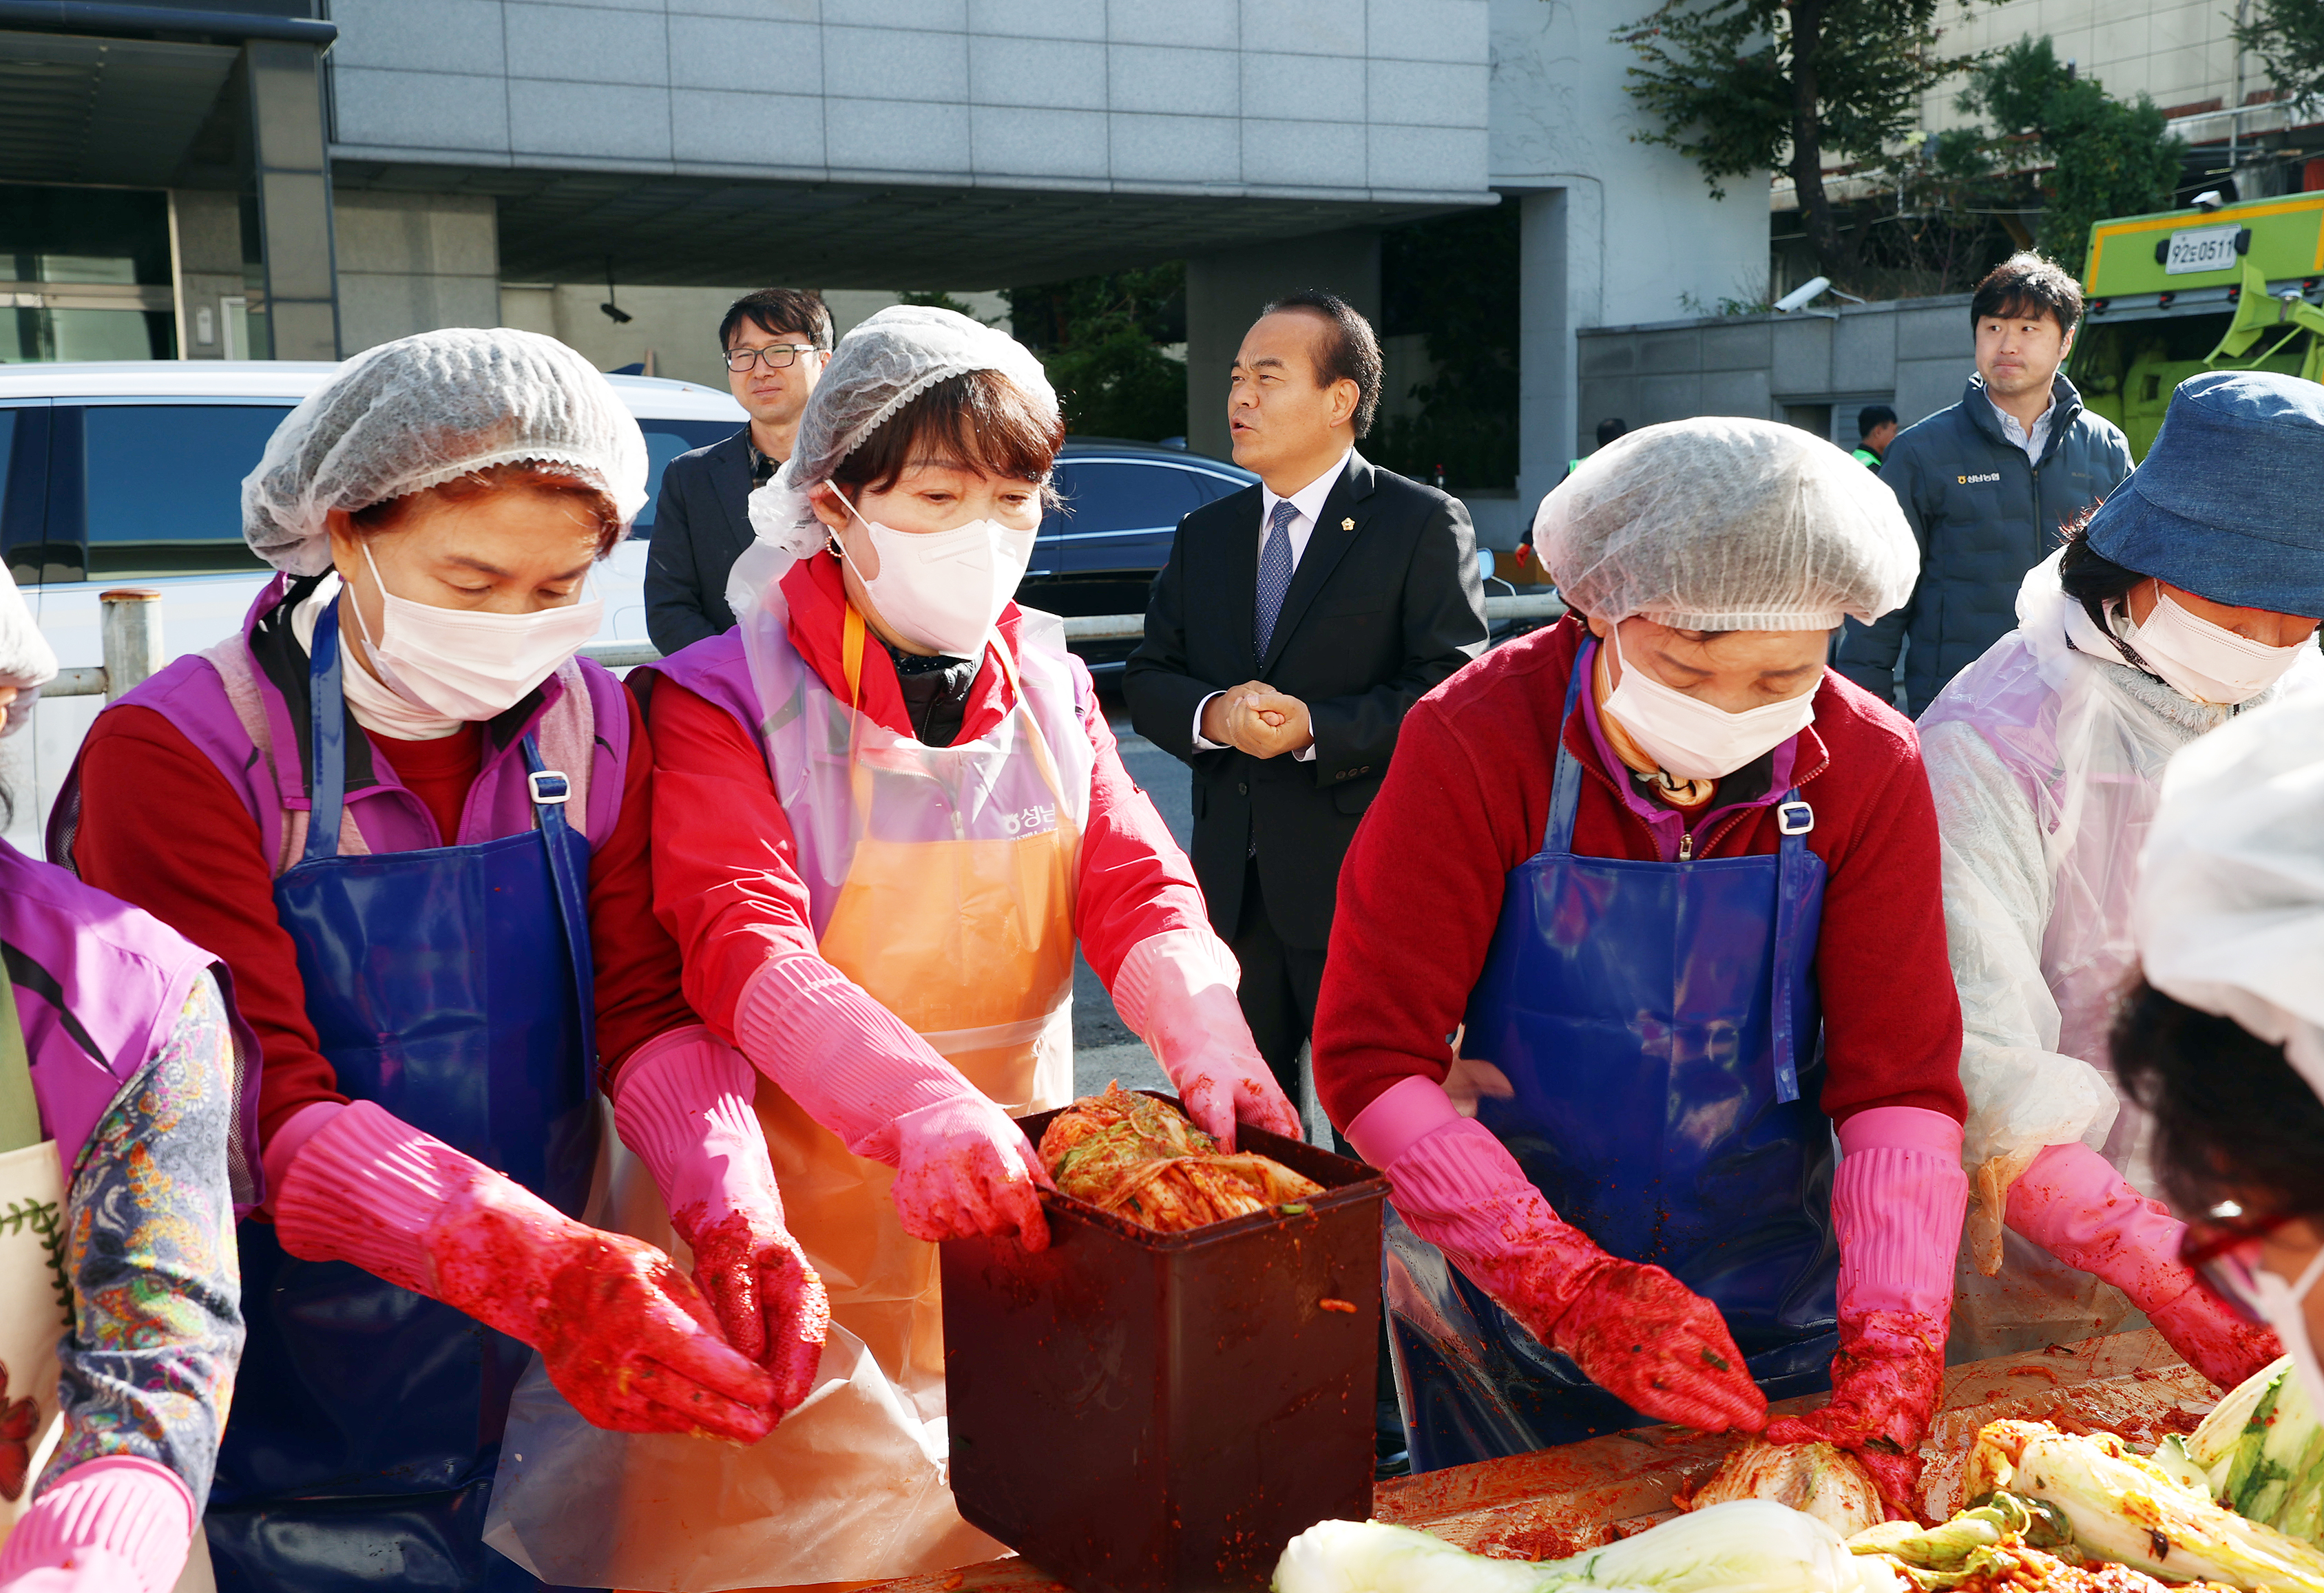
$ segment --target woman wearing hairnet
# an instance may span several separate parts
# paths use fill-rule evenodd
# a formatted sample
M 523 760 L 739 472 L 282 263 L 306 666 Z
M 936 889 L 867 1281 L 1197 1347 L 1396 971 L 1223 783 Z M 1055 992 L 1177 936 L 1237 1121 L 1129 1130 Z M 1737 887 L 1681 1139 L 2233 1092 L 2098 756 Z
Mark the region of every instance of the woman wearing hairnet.
M 1392 1184 L 1387 1289 L 1411 1455 L 1422 1470 L 1509 1454 L 1657 1421 L 1834 1441 L 1862 1455 L 1893 1508 L 1908 1509 L 1915 1447 L 1937 1398 L 1962 1202 L 1958 1013 L 1944 961 L 1935 823 L 1910 725 L 1823 666 L 1833 627 L 1892 609 L 1911 589 L 1916 550 L 1892 494 L 1843 453 L 1794 428 L 1706 419 L 1630 433 L 1580 465 L 1538 511 L 1536 546 L 1572 612 L 1556 625 L 1489 654 L 1422 699 L 1404 724 L 1394 763 L 1347 860 L 1315 1035 L 1318 1090 L 1335 1123 Z M 1825 1387 L 1832 1399 L 1812 1415 L 1768 1423 L 1766 1401 Z M 1459 1068 L 1444 1038 L 1465 1025 Z
M 2153 1116 L 2158 1180 L 2181 1210 L 2196 1212 L 2179 1245 L 2207 1298 L 2243 1321 L 2271 1327 L 2285 1347 L 2309 1412 L 2324 1412 L 2324 1377 L 2316 1348 L 2324 1339 L 2324 698 L 2312 695 L 2241 717 L 2173 757 L 2163 778 L 2135 898 L 2133 927 L 2144 978 L 2123 1001 L 2111 1034 L 2112 1062 L 2129 1096 Z
M 624 1119 L 716 1115 L 706 1085 L 727 1054 L 682 1002 L 676 948 L 650 914 L 648 758 L 632 703 L 606 673 L 573 655 L 600 621 L 586 580 L 643 500 L 643 438 L 605 380 L 562 344 L 521 331 L 443 330 L 388 344 L 353 361 L 286 418 L 244 490 L 245 537 L 282 572 L 254 602 L 242 635 L 172 664 L 99 716 L 51 824 L 51 853 L 223 955 L 263 1048 L 258 1123 L 273 1220 L 241 1228 L 250 1340 L 205 1524 L 221 1588 L 372 1587 L 386 1564 L 433 1587 L 532 1586 L 480 1539 L 508 1397 L 530 1345 L 588 1419 L 613 1427 L 758 1441 L 810 1384 L 824 1320 L 819 1285 L 784 1231 L 775 1191 L 702 1136 L 634 1136 L 695 1247 L 706 1303 L 659 1250 L 578 1222 L 597 1152 L 596 1082 L 618 1074 Z
M 1064 427 L 1042 366 L 1008 336 L 943 309 L 900 306 L 872 316 L 838 343 L 804 415 L 792 459 L 751 502 L 760 542 L 738 562 L 729 590 L 742 624 L 643 671 L 656 759 L 656 906 L 678 938 L 694 1008 L 740 1048 L 729 1087 L 756 1105 L 800 1242 L 831 1289 L 832 1335 L 818 1396 L 769 1441 L 746 1453 L 699 1442 L 631 1445 L 618 1547 L 600 1559 L 540 1564 L 549 1579 L 672 1588 L 852 1581 L 946 1569 L 1002 1552 L 958 1517 L 945 1483 L 943 1355 L 936 1239 L 1013 1233 L 1029 1248 L 1047 1244 L 1036 1154 L 1010 1116 L 1063 1105 L 1073 1095 L 1070 998 L 1076 936 L 1130 1027 L 1147 1037 L 1200 1125 L 1231 1140 L 1239 1120 L 1296 1135 L 1298 1126 L 1239 1015 L 1232 956 L 1209 928 L 1189 864 L 1122 768 L 1085 669 L 1065 651 L 1058 622 L 1010 601 L 1028 559 Z M 549 1495 L 525 1542 L 558 1547 Z
M 1965 1153 L 1975 1201 L 1955 1331 L 1957 1350 L 1969 1357 L 2005 1353 L 2109 1331 L 2135 1305 L 2199 1371 L 2229 1387 L 2277 1353 L 2272 1340 L 2220 1309 L 2177 1258 L 2181 1225 L 2153 1200 L 2142 1112 L 2118 1110 L 2105 1041 L 2116 999 L 2135 965 L 2130 912 L 2138 857 L 2166 760 L 2175 750 L 2255 705 L 2316 690 L 2324 675 L 2313 637 L 2324 605 L 2324 526 L 2314 511 L 2314 483 L 2324 466 L 2324 388 L 2271 372 L 2201 374 L 2180 385 L 2145 461 L 2022 585 L 2016 629 L 1951 682 L 1919 722 L 1943 840 L 1946 924 L 1965 1027 L 1960 1074 L 1970 1103 Z
M 227 974 L 209 955 L 152 918 L 0 843 L 0 1593 L 164 1593 L 179 1580 L 209 1480 L 243 1336 L 232 1230 L 236 1211 L 254 1200 L 254 1042 L 232 1011 Z M 37 687 L 56 674 L 55 659 L 5 569 L 0 569 L 0 694 L 9 734 L 22 730 Z M 30 1468 L 51 1434 L 56 1442 L 37 1479 Z

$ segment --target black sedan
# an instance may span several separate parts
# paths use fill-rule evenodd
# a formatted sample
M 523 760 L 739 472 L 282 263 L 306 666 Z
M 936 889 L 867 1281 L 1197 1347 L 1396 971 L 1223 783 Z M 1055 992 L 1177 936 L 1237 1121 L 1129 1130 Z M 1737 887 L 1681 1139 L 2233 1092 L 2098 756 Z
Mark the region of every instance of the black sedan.
M 1016 594 L 1021 603 L 1068 617 L 1124 614 L 1143 615 L 1152 581 L 1167 559 L 1176 525 L 1192 509 L 1258 481 L 1256 474 L 1232 464 L 1156 445 L 1095 437 L 1070 437 L 1056 466 L 1055 482 L 1064 506 L 1045 515 L 1028 569 Z M 1097 673 L 1115 673 L 1138 644 L 1135 640 L 1075 641 L 1074 649 Z

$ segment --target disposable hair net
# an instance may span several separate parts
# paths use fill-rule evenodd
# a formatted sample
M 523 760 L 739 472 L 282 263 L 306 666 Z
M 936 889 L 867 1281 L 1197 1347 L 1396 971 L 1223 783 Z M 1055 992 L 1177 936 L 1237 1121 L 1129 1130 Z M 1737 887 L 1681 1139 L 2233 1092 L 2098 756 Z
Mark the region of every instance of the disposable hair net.
M 1757 420 L 1707 418 L 1646 428 L 1617 439 L 1581 464 L 1545 501 L 1536 515 L 1535 545 L 1557 591 L 1578 610 L 1612 622 L 1640 614 L 1677 628 L 1709 630 L 1813 630 L 1835 628 L 1847 614 L 1867 622 L 1906 601 L 1918 574 L 1919 549 L 1891 489 L 1839 448 L 1796 428 Z
M 872 315 L 839 339 L 803 413 L 792 455 L 776 475 L 750 498 L 750 519 L 758 539 L 801 558 L 821 546 L 826 533 L 809 510 L 807 493 L 830 479 L 841 463 L 874 430 L 915 398 L 944 380 L 982 369 L 999 373 L 1053 417 L 1058 410 L 1055 392 L 1039 361 L 1016 339 L 955 312 L 927 306 L 895 306 Z
M 27 722 L 41 686 L 56 677 L 60 668 L 51 645 L 35 622 L 8 569 L 0 566 L 0 686 L 16 686 L 18 694 L 6 711 L 0 734 L 14 734 Z
M 2292 1066 L 2324 1097 L 2324 697 L 2310 694 L 2244 716 L 2187 748 L 2173 760 L 2163 778 L 2160 808 L 2146 844 L 2132 925 L 2148 982 L 2176 1000 L 2233 1021 L 2264 1041 L 2284 1045 Z
M 332 565 L 325 519 L 332 509 L 353 511 L 498 465 L 528 462 L 551 465 L 608 494 L 625 525 L 645 503 L 647 454 L 640 428 L 605 378 L 569 346 L 545 336 L 514 329 L 452 328 L 402 338 L 358 355 L 294 410 L 275 430 L 258 466 L 243 483 L 244 530 L 250 548 L 278 568 L 300 576 L 320 574 Z

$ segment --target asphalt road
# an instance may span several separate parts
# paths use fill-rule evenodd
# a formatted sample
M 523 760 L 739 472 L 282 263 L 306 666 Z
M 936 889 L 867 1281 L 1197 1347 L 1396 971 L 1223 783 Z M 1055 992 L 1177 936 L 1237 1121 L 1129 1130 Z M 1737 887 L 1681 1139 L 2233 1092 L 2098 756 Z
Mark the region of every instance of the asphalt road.
M 1102 983 L 1077 952 L 1074 1017 L 1076 1093 L 1102 1092 L 1110 1080 L 1118 1079 L 1126 1088 L 1169 1091 L 1169 1082 L 1148 1048 L 1123 1026 Z M 1186 766 L 1131 731 L 1127 710 L 1118 692 L 1107 691 L 1102 696 L 1129 774 L 1150 797 L 1182 848 L 1191 842 L 1190 777 Z
M 1077 953 L 1074 993 L 1075 1089 L 1081 1094 L 1102 1092 L 1110 1080 L 1118 1079 L 1127 1088 L 1170 1091 L 1170 1083 L 1146 1045 L 1122 1025 L 1102 982 Z M 1179 760 L 1134 732 L 1118 691 L 1101 694 L 1128 773 L 1148 796 L 1182 848 L 1191 844 L 1191 772 Z M 1311 1106 L 1307 1126 L 1310 1142 L 1329 1146 L 1332 1141 L 1331 1128 L 1319 1109 Z

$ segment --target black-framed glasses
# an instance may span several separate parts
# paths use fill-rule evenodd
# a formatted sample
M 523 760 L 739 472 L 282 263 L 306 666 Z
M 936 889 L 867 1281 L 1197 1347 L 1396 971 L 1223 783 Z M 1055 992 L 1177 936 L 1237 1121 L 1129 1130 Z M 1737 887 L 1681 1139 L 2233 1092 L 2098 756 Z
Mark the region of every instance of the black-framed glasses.
M 786 368 L 794 364 L 798 355 L 811 352 L 820 352 L 820 345 L 814 344 L 776 344 L 757 349 L 736 347 L 724 351 L 723 357 L 726 368 L 733 373 L 745 372 L 762 360 L 770 369 Z
M 2208 1292 L 2240 1319 L 2254 1325 L 2264 1325 L 2266 1319 L 2260 1310 L 2254 1253 L 2259 1242 L 2292 1220 L 2292 1213 L 2273 1213 L 2254 1218 L 2231 1203 L 2216 1207 L 2203 1217 L 2188 1222 L 2180 1242 L 2180 1257 Z

